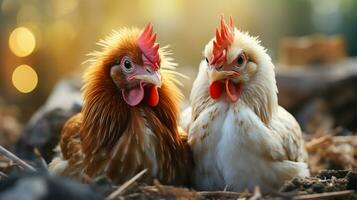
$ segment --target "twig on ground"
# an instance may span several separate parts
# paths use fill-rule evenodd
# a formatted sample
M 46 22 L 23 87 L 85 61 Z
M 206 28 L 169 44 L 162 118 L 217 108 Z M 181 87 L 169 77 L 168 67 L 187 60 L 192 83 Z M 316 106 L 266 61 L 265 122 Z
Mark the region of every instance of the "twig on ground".
M 160 182 L 156 179 L 153 181 L 155 187 L 160 191 L 163 191 L 163 188 Z
M 4 173 L 0 171 L 0 176 L 3 177 L 8 178 L 8 176 Z
M 323 136 L 318 138 L 315 138 L 310 141 L 306 143 L 305 147 L 308 152 L 311 153 L 315 152 L 320 148 L 323 146 L 324 146 L 328 145 L 332 143 L 332 137 L 328 135 L 327 136 Z
M 228 184 L 227 184 L 224 189 L 223 191 L 227 191 L 228 188 Z
M 112 200 L 116 198 L 125 192 L 127 189 L 129 187 L 136 181 L 144 175 L 148 170 L 149 169 L 144 169 L 132 178 L 123 184 L 117 189 L 109 195 L 106 199 L 108 200 Z
M 341 198 L 342 197 L 346 197 L 346 198 L 351 195 L 352 195 L 353 191 L 354 190 L 343 190 L 345 191 L 330 192 L 320 193 L 312 194 L 302 195 L 294 197 L 294 200 L 315 200 L 320 199 L 318 200 L 325 199 L 335 199 L 337 197 Z
M 47 171 L 45 172 L 49 172 L 48 166 L 46 162 L 40 152 L 38 148 L 35 148 L 34 151 L 35 154 L 40 161 L 41 167 L 45 170 Z
M 336 143 L 351 143 L 353 145 L 357 145 L 357 136 L 355 135 L 351 135 L 353 136 L 335 136 L 333 137 L 333 141 Z
M 224 191 L 203 191 L 199 192 L 196 192 L 200 195 L 206 198 L 215 198 L 215 199 L 224 197 L 225 198 L 232 198 L 236 199 L 246 195 L 247 193 L 230 192 Z
M 8 158 L 14 162 L 18 164 L 25 169 L 33 172 L 37 172 L 37 170 L 27 163 L 19 158 L 15 155 L 6 149 L 2 146 L 0 144 L 0 154 L 3 155 Z
M 262 195 L 261 194 L 260 189 L 257 185 L 254 190 L 254 192 L 253 196 L 248 199 L 251 200 L 259 200 L 263 199 Z

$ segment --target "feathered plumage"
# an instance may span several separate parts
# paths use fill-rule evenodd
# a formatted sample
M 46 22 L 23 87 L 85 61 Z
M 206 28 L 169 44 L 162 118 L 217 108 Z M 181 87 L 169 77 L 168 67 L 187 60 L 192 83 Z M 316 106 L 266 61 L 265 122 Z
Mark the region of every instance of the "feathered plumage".
M 144 181 L 150 182 L 154 177 L 164 183 L 181 185 L 188 181 L 188 168 L 191 164 L 189 148 L 186 142 L 184 132 L 180 133 L 178 127 L 179 105 L 182 95 L 176 84 L 176 65 L 169 56 L 166 48 L 160 48 L 155 42 L 156 35 L 152 33 L 152 26 L 148 25 L 143 31 L 135 28 L 130 29 L 124 28 L 114 32 L 104 40 L 99 41 L 99 45 L 103 47 L 102 51 L 94 52 L 89 62 L 90 66 L 84 74 L 84 85 L 82 89 L 84 102 L 82 112 L 71 118 L 65 125 L 62 132 L 60 144 L 61 155 L 52 161 L 50 168 L 56 173 L 81 179 L 86 176 L 91 178 L 106 174 L 115 183 L 121 183 L 129 179 L 142 170 L 148 168 L 149 172 Z
M 234 37 L 224 48 L 218 48 L 221 53 L 217 52 L 217 43 L 226 44 L 221 41 L 222 34 L 217 31 L 216 37 L 207 44 L 204 51 L 205 60 L 201 62 L 198 74 L 192 89 L 190 99 L 192 107 L 184 111 L 181 123 L 189 132 L 189 143 L 193 152 L 195 165 L 194 185 L 199 189 L 206 190 L 226 190 L 241 191 L 247 189 L 252 190 L 257 185 L 265 192 L 276 190 L 287 180 L 296 177 L 309 175 L 301 131 L 299 126 L 294 117 L 277 104 L 277 90 L 273 65 L 269 56 L 258 40 L 238 30 L 231 25 L 227 25 L 221 17 L 221 30 L 231 30 Z

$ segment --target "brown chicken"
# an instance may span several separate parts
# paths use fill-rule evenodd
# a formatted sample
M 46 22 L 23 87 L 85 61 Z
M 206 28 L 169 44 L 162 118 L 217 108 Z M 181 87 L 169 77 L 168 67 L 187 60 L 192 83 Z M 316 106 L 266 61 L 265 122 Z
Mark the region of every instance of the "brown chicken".
M 84 180 L 85 177 L 93 178 L 98 176 L 105 175 L 117 184 L 122 183 L 144 169 L 148 169 L 144 182 L 151 182 L 154 178 L 165 184 L 183 185 L 187 183 L 189 170 L 192 163 L 188 145 L 184 134 L 179 131 L 178 123 L 179 113 L 179 105 L 182 95 L 177 86 L 178 82 L 176 78 L 179 74 L 175 71 L 176 67 L 165 48 L 160 48 L 156 42 L 156 36 L 150 23 L 144 30 L 124 28 L 112 34 L 104 40 L 99 41 L 99 45 L 103 47 L 102 51 L 92 53 L 93 58 L 89 60 L 91 64 L 84 75 L 83 97 L 84 101 L 82 112 L 72 117 L 65 125 L 61 133 L 60 148 L 60 155 L 50 163 L 50 168 L 54 173 Z

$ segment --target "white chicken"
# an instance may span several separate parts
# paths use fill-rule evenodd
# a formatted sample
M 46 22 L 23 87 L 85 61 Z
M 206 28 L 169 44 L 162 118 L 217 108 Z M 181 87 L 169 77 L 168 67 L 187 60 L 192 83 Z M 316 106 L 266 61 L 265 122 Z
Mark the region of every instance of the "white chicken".
M 200 63 L 198 75 L 194 82 L 190 97 L 191 107 L 184 111 L 181 121 L 181 126 L 189 132 L 189 143 L 194 155 L 195 166 L 194 185 L 201 190 L 221 190 L 226 189 L 232 191 L 252 190 L 255 186 L 259 186 L 263 193 L 275 191 L 287 180 L 296 177 L 309 176 L 309 171 L 306 163 L 307 155 L 304 149 L 301 130 L 294 117 L 283 108 L 278 105 L 277 96 L 277 89 L 273 64 L 270 57 L 257 39 L 234 28 L 231 17 L 228 26 L 221 16 L 220 28 L 216 30 L 216 36 L 206 46 L 204 52 L 205 59 Z

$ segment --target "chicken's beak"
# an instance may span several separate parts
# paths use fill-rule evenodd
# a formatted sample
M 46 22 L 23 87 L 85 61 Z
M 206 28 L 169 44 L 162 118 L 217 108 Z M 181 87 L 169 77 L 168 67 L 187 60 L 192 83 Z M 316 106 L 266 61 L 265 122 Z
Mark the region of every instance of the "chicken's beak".
M 234 78 L 238 77 L 241 75 L 237 72 L 233 71 L 224 71 L 226 70 L 219 71 L 214 68 L 209 71 L 210 83 L 212 83 L 219 80 Z
M 146 66 L 145 68 L 144 66 L 144 70 L 141 70 L 134 75 L 129 78 L 131 80 L 139 80 L 145 83 L 153 84 L 154 85 L 160 88 L 161 86 L 161 76 L 159 70 L 152 70 L 150 66 Z

